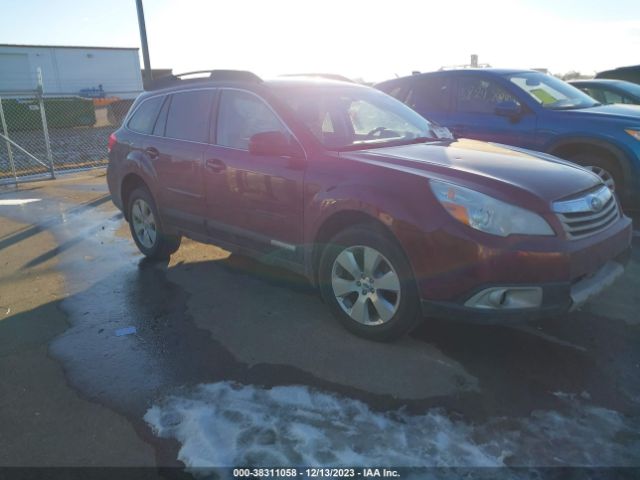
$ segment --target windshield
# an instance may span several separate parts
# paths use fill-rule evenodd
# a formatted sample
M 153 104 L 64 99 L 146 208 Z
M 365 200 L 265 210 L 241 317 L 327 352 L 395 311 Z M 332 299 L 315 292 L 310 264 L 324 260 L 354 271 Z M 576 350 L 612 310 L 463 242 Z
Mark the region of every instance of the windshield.
M 373 89 L 353 86 L 335 85 L 316 85 L 278 87 L 273 89 L 280 98 L 292 108 L 298 117 L 322 144 L 328 149 L 339 150 L 366 148 L 421 141 L 438 138 L 431 123 L 405 105 L 386 94 Z
M 527 93 L 535 100 L 545 108 L 552 109 L 574 109 L 585 108 L 600 105 L 589 96 L 578 89 L 555 77 L 537 72 L 525 72 L 506 75 L 509 80 Z

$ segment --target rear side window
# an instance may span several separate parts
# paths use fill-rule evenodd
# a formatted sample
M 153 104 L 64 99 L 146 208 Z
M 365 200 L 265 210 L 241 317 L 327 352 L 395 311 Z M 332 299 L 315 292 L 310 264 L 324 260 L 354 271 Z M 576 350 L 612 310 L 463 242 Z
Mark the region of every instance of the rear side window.
M 158 113 L 162 105 L 165 96 L 159 96 L 148 99 L 142 102 L 136 110 L 128 123 L 128 128 L 133 131 L 146 134 L 151 133 L 154 127 Z
M 451 83 L 451 79 L 447 76 L 438 75 L 438 76 L 423 77 L 416 79 L 415 83 L 407 99 L 406 103 L 412 108 L 429 113 L 434 112 L 441 113 L 450 111 Z
M 493 114 L 497 105 L 502 102 L 507 101 L 512 101 L 519 104 L 516 98 L 499 85 L 492 81 L 483 78 L 471 77 L 460 77 L 458 81 L 457 110 L 461 112 L 472 113 L 476 113 Z
M 214 96 L 214 90 L 199 90 L 186 92 L 176 93 L 172 95 L 171 101 L 166 122 L 165 136 L 178 139 L 200 142 L 204 143 L 208 142 L 212 104 Z

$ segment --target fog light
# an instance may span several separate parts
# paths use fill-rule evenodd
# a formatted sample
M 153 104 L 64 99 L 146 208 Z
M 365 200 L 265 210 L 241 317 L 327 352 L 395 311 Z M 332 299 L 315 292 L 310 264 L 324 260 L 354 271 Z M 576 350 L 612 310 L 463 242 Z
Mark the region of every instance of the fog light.
M 542 306 L 542 300 L 543 292 L 541 287 L 492 287 L 478 292 L 465 302 L 465 307 L 487 309 L 508 309 L 531 308 L 536 308 Z

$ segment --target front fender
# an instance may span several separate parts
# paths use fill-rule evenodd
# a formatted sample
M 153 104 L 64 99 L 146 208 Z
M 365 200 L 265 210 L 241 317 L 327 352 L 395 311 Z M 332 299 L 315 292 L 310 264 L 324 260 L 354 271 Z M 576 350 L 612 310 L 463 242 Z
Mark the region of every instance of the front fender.
M 403 250 L 413 268 L 412 253 L 415 249 L 416 242 L 420 242 L 425 233 L 437 230 L 446 220 L 446 212 L 440 208 L 431 208 L 436 201 L 425 179 L 417 176 L 405 176 L 399 181 L 394 181 L 392 173 L 386 187 L 354 183 L 339 186 L 318 192 L 311 199 L 306 209 L 305 242 L 306 247 L 304 253 L 306 270 L 310 279 L 315 279 L 315 266 L 317 251 L 324 226 L 338 215 L 347 213 L 366 217 L 379 222 L 390 232 Z
M 342 212 L 355 212 L 366 215 L 384 224 L 394 233 L 402 226 L 412 225 L 418 227 L 424 223 L 427 198 L 430 193 L 427 183 L 424 179 L 419 179 L 415 184 L 421 184 L 421 188 L 424 192 L 424 197 L 408 195 L 389 188 L 382 189 L 371 185 L 355 184 L 343 185 L 330 190 L 319 192 L 313 197 L 308 206 L 307 211 L 308 224 L 305 230 L 305 242 L 313 243 L 324 224 L 333 216 Z

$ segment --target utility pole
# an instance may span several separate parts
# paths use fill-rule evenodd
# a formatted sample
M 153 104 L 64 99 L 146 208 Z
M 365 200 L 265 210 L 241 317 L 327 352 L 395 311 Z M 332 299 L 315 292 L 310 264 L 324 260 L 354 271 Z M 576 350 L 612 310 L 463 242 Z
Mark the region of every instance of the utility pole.
M 148 87 L 153 79 L 151 69 L 145 22 L 142 0 L 136 0 L 137 13 L 139 26 L 144 67 L 144 85 Z

